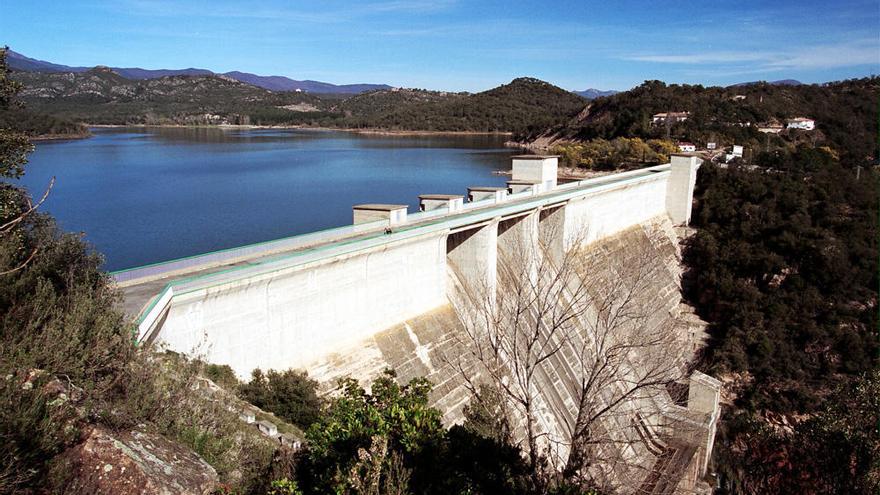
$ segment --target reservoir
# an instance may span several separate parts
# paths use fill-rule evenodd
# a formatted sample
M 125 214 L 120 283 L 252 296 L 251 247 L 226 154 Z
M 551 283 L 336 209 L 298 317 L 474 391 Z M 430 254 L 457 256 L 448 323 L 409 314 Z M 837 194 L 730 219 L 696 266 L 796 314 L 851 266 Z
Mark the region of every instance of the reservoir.
M 508 178 L 492 172 L 510 169 L 510 157 L 520 151 L 502 146 L 506 136 L 476 135 L 394 136 L 297 129 L 143 128 L 95 128 L 90 139 L 38 143 L 21 182 L 38 198 L 54 175 L 56 184 L 41 210 L 54 214 L 64 231 L 84 232 L 84 238 L 105 256 L 105 269 L 116 270 L 350 224 L 352 220 L 352 205 L 363 203 L 409 204 L 411 213 L 418 210 L 418 194 L 466 194 L 467 186 L 503 186 Z

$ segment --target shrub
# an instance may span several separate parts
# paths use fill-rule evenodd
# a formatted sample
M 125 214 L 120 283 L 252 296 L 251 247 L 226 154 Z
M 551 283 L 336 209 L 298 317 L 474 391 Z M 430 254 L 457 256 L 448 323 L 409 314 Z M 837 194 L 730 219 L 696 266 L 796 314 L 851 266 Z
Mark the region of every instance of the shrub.
M 228 365 L 207 364 L 203 366 L 202 373 L 203 375 L 218 385 L 228 390 L 233 392 L 237 391 L 241 384 L 231 367 Z
M 260 369 L 253 370 L 251 381 L 240 387 L 240 397 L 262 409 L 266 410 L 291 423 L 305 429 L 317 420 L 321 410 L 321 401 L 317 394 L 317 382 L 309 378 L 306 372 L 291 370 L 280 372 L 271 369 L 264 375 Z

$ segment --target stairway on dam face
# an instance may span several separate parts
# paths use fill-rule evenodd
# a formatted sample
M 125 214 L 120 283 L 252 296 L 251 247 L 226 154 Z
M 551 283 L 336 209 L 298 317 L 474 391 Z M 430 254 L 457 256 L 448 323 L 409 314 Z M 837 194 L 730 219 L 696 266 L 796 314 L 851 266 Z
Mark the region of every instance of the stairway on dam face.
M 432 405 L 442 411 L 447 425 L 463 421 L 462 409 L 472 397 L 468 384 L 487 381 L 486 371 L 473 357 L 468 345 L 467 327 L 473 324 L 473 307 L 480 300 L 482 287 L 472 281 L 462 280 L 451 262 L 447 282 L 452 288 L 449 303 L 378 333 L 346 349 L 341 349 L 312 363 L 307 369 L 311 376 L 321 382 L 324 393 L 332 393 L 337 379 L 350 376 L 366 384 L 387 368 L 394 369 L 401 383 L 416 377 L 427 377 L 435 386 L 431 397 Z M 597 292 L 613 283 L 621 267 L 640 264 L 645 268 L 642 283 L 633 295 L 640 310 L 646 316 L 638 323 L 648 328 L 671 328 L 681 336 L 683 351 L 691 351 L 690 336 L 702 332 L 681 311 L 679 253 L 675 236 L 668 218 L 657 218 L 581 249 L 580 277 Z M 668 447 L 669 425 L 661 412 L 634 420 L 640 408 L 631 405 L 623 407 L 601 425 L 601 434 L 611 440 L 602 457 L 619 459 L 626 468 L 603 474 L 616 483 L 631 483 L 640 479 L 656 493 L 670 493 L 677 483 L 669 481 L 671 476 L 681 477 L 682 465 L 690 465 L 698 448 L 692 445 Z M 540 399 L 538 415 L 541 430 L 561 444 L 560 456 L 565 454 L 564 440 L 571 436 L 578 387 L 577 351 L 565 347 L 539 370 L 538 388 Z M 673 402 L 666 391 L 653 389 L 648 399 L 656 409 L 672 407 Z M 504 279 L 513 276 L 499 269 L 499 288 L 504 291 Z M 615 395 L 611 389 L 602 393 L 610 400 Z M 655 478 L 648 477 L 658 469 L 664 470 Z

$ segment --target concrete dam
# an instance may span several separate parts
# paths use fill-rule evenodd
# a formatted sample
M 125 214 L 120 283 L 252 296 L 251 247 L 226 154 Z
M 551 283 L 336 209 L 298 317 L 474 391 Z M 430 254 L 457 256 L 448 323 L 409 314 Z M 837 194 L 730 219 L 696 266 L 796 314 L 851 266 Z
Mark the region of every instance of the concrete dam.
M 588 287 L 590 303 L 554 342 L 556 352 L 535 368 L 535 381 L 525 388 L 536 397 L 535 417 L 551 457 L 565 460 L 577 422 L 585 350 L 599 345 L 589 323 L 607 313 L 599 303 L 636 266 L 639 276 L 627 294 L 627 311 L 639 313 L 619 327 L 618 338 L 664 333 L 675 339 L 675 352 L 688 361 L 700 344 L 703 326 L 681 301 L 679 243 L 675 228 L 689 223 L 699 158 L 674 154 L 668 164 L 567 183 L 557 182 L 557 156 L 523 155 L 512 158 L 512 177 L 506 188 L 470 187 L 465 194 L 425 194 L 420 197 L 421 211 L 413 213 L 404 205 L 370 204 L 353 206 L 353 225 L 116 272 L 127 312 L 137 317 L 138 341 L 230 366 L 243 379 L 254 369 L 305 369 L 330 390 L 338 377 L 350 376 L 365 381 L 392 367 L 402 382 L 421 375 L 435 383 L 432 400 L 448 424 L 461 421 L 475 384 L 489 380 L 496 371 L 481 361 L 475 335 L 493 331 L 485 316 L 505 310 L 508 296 L 530 282 L 540 286 L 544 277 L 537 266 L 559 267 L 576 251 L 578 262 L 570 266 L 573 279 L 560 289 L 560 297 L 571 302 L 581 287 Z M 699 490 L 711 454 L 719 408 L 719 382 L 697 371 L 678 381 L 679 393 L 657 380 L 633 393 L 618 390 L 622 384 L 655 365 L 658 357 L 634 353 L 625 359 L 625 377 L 596 391 L 600 407 L 615 404 L 615 414 L 603 417 L 596 429 L 605 440 L 601 457 L 615 460 L 599 475 L 613 485 L 637 488 L 639 493 L 670 493 Z M 520 261 L 525 278 L 510 268 L 512 258 Z

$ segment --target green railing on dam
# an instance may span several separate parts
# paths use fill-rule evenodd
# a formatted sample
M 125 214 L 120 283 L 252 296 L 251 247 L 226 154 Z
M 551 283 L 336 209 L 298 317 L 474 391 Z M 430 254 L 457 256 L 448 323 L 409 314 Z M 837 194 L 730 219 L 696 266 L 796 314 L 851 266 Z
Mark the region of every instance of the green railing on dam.
M 159 263 L 112 273 L 117 281 L 129 286 L 165 277 L 180 276 L 166 283 L 139 315 L 138 322 L 141 338 L 174 296 L 221 285 L 248 276 L 259 276 L 318 260 L 347 254 L 384 244 L 447 229 L 462 227 L 499 216 L 509 215 L 594 193 L 620 188 L 669 173 L 669 164 L 559 185 L 550 191 L 536 195 L 528 191 L 511 195 L 505 201 L 496 203 L 494 199 L 466 203 L 461 210 L 451 213 L 446 208 L 410 214 L 404 224 L 396 225 L 391 233 L 385 233 L 386 221 L 346 226 Z M 218 267 L 243 261 L 248 263 L 230 266 L 209 273 L 197 273 L 212 267 Z
M 344 237 L 382 228 L 386 223 L 382 221 L 338 227 L 267 241 L 209 252 L 171 260 L 110 272 L 118 283 L 123 283 L 138 279 L 149 278 L 196 267 L 211 265 L 217 263 L 228 263 L 234 260 L 295 249 L 337 238 Z
M 117 283 L 127 283 L 140 279 L 159 277 L 189 269 L 206 267 L 211 265 L 231 263 L 237 260 L 270 255 L 276 253 L 300 249 L 319 244 L 370 232 L 383 230 L 388 224 L 383 220 L 374 222 L 336 227 L 308 233 L 190 256 L 111 272 Z M 659 166 L 562 184 L 551 191 L 536 196 L 539 197 L 551 197 L 555 194 L 611 183 L 616 183 L 642 177 L 667 170 L 669 165 Z M 470 211 L 536 197 L 530 191 L 508 195 L 506 203 L 497 203 L 491 199 L 465 203 L 459 213 Z M 407 224 L 420 223 L 430 219 L 444 217 L 451 214 L 446 207 L 434 210 L 408 214 Z

